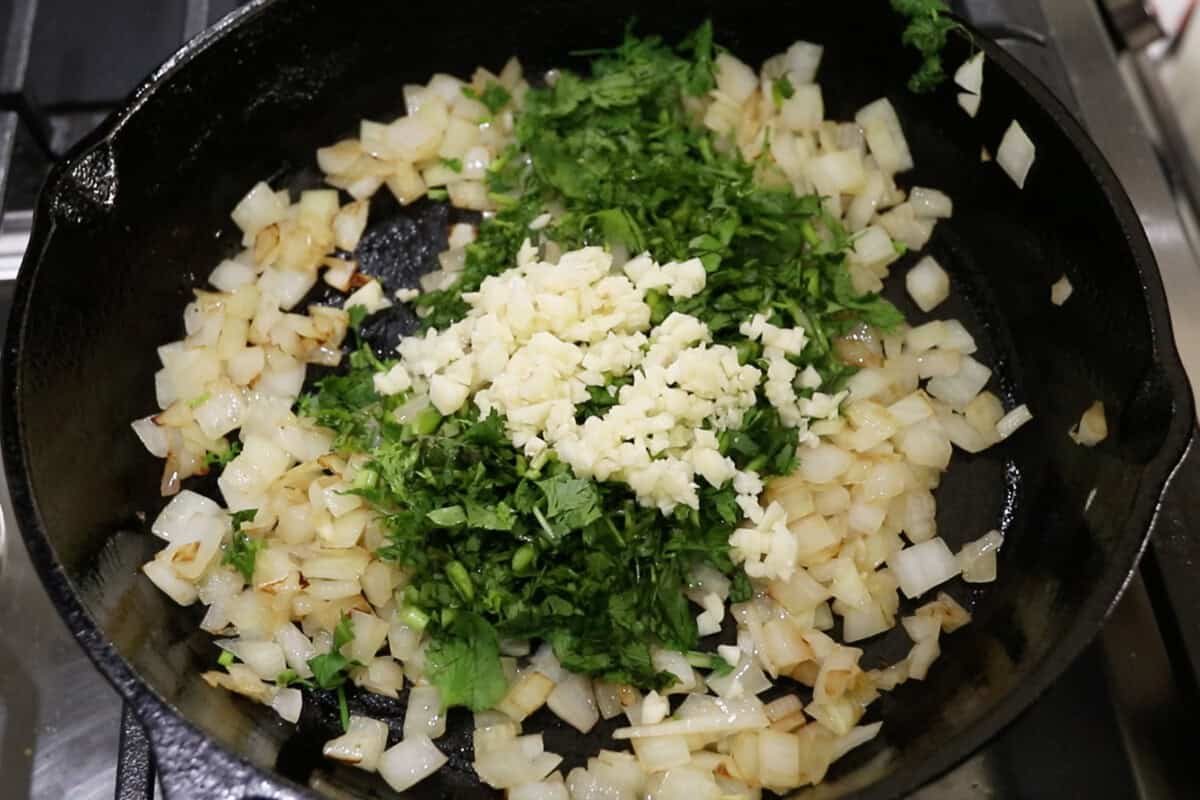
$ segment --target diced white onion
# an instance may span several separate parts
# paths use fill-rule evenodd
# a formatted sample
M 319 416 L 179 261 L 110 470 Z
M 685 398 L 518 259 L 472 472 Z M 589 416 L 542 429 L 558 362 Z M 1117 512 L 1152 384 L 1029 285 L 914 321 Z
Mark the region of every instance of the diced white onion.
M 446 728 L 446 715 L 442 707 L 440 693 L 436 687 L 426 686 L 415 686 L 410 690 L 403 728 L 403 737 L 407 740 L 421 734 L 432 740 L 444 735 Z
M 959 563 L 944 541 L 938 536 L 926 541 L 913 545 L 898 552 L 888 559 L 888 565 L 896 577 L 901 591 L 909 598 L 915 598 L 958 575 L 961 570 Z
M 1006 130 L 996 154 L 996 161 L 1020 189 L 1024 187 L 1029 171 L 1035 160 L 1036 149 L 1034 144 L 1020 125 L 1015 119 Z
M 543 705 L 554 688 L 554 682 L 539 672 L 527 671 L 511 685 L 507 694 L 495 708 L 519 723 Z
M 327 757 L 369 771 L 374 771 L 378 768 L 382 768 L 381 758 L 386 744 L 388 729 L 386 723 L 370 718 L 357 715 L 351 715 L 346 733 L 329 741 L 324 745 L 323 754 Z M 387 774 L 383 776 L 388 779 Z
M 982 88 L 984 55 L 983 51 L 979 51 L 959 66 L 954 75 L 954 82 L 963 89 L 974 94 L 979 94 Z
M 234 654 L 251 669 L 264 681 L 274 681 L 279 674 L 285 670 L 287 666 L 283 649 L 276 642 L 262 641 L 236 640 L 225 644 L 217 643 Z
M 945 300 L 949 295 L 950 289 L 949 277 L 943 268 L 930 256 L 925 256 L 906 274 L 905 283 L 908 293 L 922 311 L 928 312 Z
M 1104 406 L 1102 402 L 1096 400 L 1083 414 L 1079 422 L 1069 433 L 1071 439 L 1076 443 L 1083 446 L 1092 447 L 1104 440 L 1108 434 L 1108 429 Z
M 994 530 L 977 539 L 964 545 L 958 554 L 957 559 L 962 569 L 963 579 L 969 583 L 984 583 L 994 581 L 996 577 L 996 555 L 1002 546 L 1004 540 L 1000 531 Z
M 270 703 L 271 708 L 284 720 L 291 723 L 298 722 L 302 709 L 303 697 L 299 689 L 292 688 L 280 688 L 276 692 Z
M 584 676 L 568 672 L 556 685 L 545 702 L 552 712 L 583 734 L 589 732 L 600 719 L 590 679 Z
M 996 424 L 996 432 L 1000 439 L 1005 439 L 1026 423 L 1033 419 L 1033 415 L 1025 404 L 1021 404 L 1003 416 Z
M 233 220 L 245 234 L 252 236 L 264 228 L 284 219 L 285 207 L 276 194 L 265 182 L 259 182 L 241 199 L 231 214 Z
M 448 760 L 427 736 L 418 735 L 412 738 L 404 740 L 383 752 L 378 763 L 378 772 L 393 790 L 402 793 L 435 772 Z
M 166 431 L 155 423 L 153 415 L 134 421 L 131 425 L 132 429 L 149 452 L 157 458 L 166 458 L 169 451 L 168 435 Z
M 1051 302 L 1057 306 L 1062 306 L 1069 298 L 1073 291 L 1073 286 L 1065 274 L 1051 286 Z
M 967 92 L 959 92 L 957 95 L 957 101 L 960 107 L 972 118 L 976 117 L 981 104 L 981 95 L 972 94 Z
M 686 764 L 691 760 L 690 752 L 685 737 L 681 735 L 664 736 L 633 738 L 632 743 L 635 754 L 645 772 L 656 772 L 663 771 Z
M 507 800 L 572 800 L 566 784 L 560 781 L 548 780 L 524 784 L 508 790 Z
M 951 198 L 939 190 L 917 186 L 910 190 L 908 201 L 917 216 L 936 218 L 948 218 L 952 216 L 953 210 L 953 204 Z
M 195 585 L 178 577 L 167 563 L 157 560 L 153 560 L 143 565 L 142 570 L 155 585 L 177 603 L 182 606 L 190 605 L 197 600 L 197 591 Z

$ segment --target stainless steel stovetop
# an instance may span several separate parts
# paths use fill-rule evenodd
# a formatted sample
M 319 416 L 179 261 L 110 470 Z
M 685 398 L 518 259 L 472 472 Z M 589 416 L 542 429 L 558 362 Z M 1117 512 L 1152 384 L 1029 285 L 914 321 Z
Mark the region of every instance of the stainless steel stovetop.
M 1151 593 L 1137 576 L 1118 605 L 1102 635 L 1041 700 L 992 743 L 950 773 L 916 793 L 921 800 L 997 797 L 1165 798 L 1187 796 L 1200 780 L 1200 769 L 1186 741 L 1198 665 L 1188 663 L 1169 595 L 1153 580 Z M 62 152 L 181 42 L 235 6 L 234 0 L 177 0 L 148 4 L 133 0 L 84 5 L 66 0 L 0 0 L 0 179 L 5 209 L 0 228 L 0 322 L 8 316 L 15 272 L 26 244 L 30 206 L 48 162 L 45 151 Z M 78 648 L 44 593 L 5 507 L 0 540 L 0 794 L 3 798 L 84 799 L 145 797 L 135 781 L 117 780 L 123 709 L 117 696 Z M 1137 68 L 1119 65 L 1110 34 L 1092 0 L 960 0 L 955 8 L 994 36 L 1035 71 L 1076 112 L 1113 165 L 1141 215 L 1159 263 L 1172 311 L 1177 342 L 1195 388 L 1200 388 L 1200 264 L 1160 160 L 1123 73 Z

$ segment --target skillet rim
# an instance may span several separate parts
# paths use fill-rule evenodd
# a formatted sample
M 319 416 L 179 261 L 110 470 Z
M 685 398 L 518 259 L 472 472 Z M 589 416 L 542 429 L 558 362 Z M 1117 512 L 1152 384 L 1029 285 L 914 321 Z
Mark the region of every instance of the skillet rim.
M 141 83 L 128 99 L 51 170 L 39 195 L 28 248 L 18 276 L 0 372 L 0 443 L 14 516 L 43 585 L 75 639 L 147 728 L 164 783 L 174 765 L 177 789 L 237 791 L 236 796 L 291 798 L 317 797 L 316 793 L 271 769 L 259 766 L 210 737 L 154 690 L 113 647 L 82 603 L 56 554 L 44 525 L 30 484 L 20 402 L 22 344 L 42 255 L 57 226 L 51 207 L 56 190 L 89 153 L 118 136 L 129 119 L 181 70 L 207 49 L 283 0 L 252 0 L 183 45 Z M 1139 275 L 1150 328 L 1151 346 L 1170 388 L 1174 413 L 1159 451 L 1145 465 L 1128 522 L 1099 580 L 1093 585 L 1066 634 L 1021 682 L 957 736 L 907 768 L 893 772 L 848 796 L 866 799 L 892 797 L 911 791 L 958 764 L 1015 719 L 1054 682 L 1098 632 L 1127 585 L 1154 528 L 1169 481 L 1181 467 L 1181 457 L 1193 437 L 1194 411 L 1190 386 L 1176 348 L 1160 274 L 1142 223 L 1111 167 L 1085 130 L 1049 88 L 990 38 L 966 24 L 986 57 L 1010 76 L 1059 127 L 1089 169 L 1123 230 L 1128 256 Z M 210 774 L 201 777 L 190 773 L 197 768 Z

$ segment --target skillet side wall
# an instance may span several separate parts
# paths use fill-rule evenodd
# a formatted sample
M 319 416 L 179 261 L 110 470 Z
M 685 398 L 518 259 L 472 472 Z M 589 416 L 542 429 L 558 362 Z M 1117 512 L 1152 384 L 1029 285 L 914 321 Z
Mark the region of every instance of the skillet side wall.
M 196 609 L 178 610 L 136 571 L 158 546 L 137 517 L 158 513 L 159 464 L 142 450 L 127 423 L 153 410 L 154 347 L 182 336 L 181 310 L 209 270 L 239 244 L 227 213 L 252 183 L 269 176 L 292 176 L 312 163 L 312 150 L 347 133 L 358 118 L 386 119 L 400 111 L 401 86 L 442 70 L 463 76 L 480 63 L 497 69 L 514 51 L 529 67 L 563 65 L 565 51 L 617 42 L 626 18 L 636 10 L 643 29 L 675 39 L 706 16 L 704 9 L 540 2 L 508 10 L 474 1 L 451 6 L 293 3 L 266 5 L 177 73 L 110 137 L 95 142 L 42 198 L 38 222 L 54 227 L 21 276 L 27 304 L 9 339 L 21 359 L 12 389 L 34 503 L 58 558 L 104 635 L 152 688 L 201 728 L 256 763 L 305 779 L 317 738 L 293 734 L 270 713 L 203 686 L 196 675 L 215 661 L 215 648 L 196 629 Z M 917 99 L 903 89 L 912 62 L 896 45 L 899 29 L 888 16 L 764 4 L 713 9 L 719 40 L 752 65 L 800 37 L 828 45 L 820 77 L 830 118 L 846 119 L 864 103 L 884 93 L 897 104 L 919 167 L 901 183 L 937 186 L 953 196 L 957 213 L 940 227 L 929 249 L 951 273 L 957 294 L 932 316 L 916 313 L 897 290 L 911 258 L 896 265 L 889 292 L 914 320 L 962 317 L 982 344 L 980 359 L 994 366 L 1006 406 L 1027 401 L 1037 419 L 1010 442 L 975 458 L 959 454 L 939 498 L 940 533 L 955 547 L 997 526 L 1008 536 L 997 585 L 951 593 L 974 608 L 978 622 L 943 641 L 943 655 L 927 682 L 908 685 L 883 701 L 884 736 L 833 770 L 831 792 L 850 791 L 880 777 L 879 794 L 899 791 L 957 753 L 987 715 L 1009 718 L 1034 693 L 1020 689 L 1031 673 L 1056 658 L 1056 642 L 1095 627 L 1140 548 L 1145 520 L 1137 519 L 1134 503 L 1162 479 L 1163 443 L 1177 447 L 1171 413 L 1182 397 L 1168 333 L 1163 367 L 1139 270 L 1153 269 L 1140 232 L 1125 229 L 1093 173 L 1109 174 L 1080 156 L 1067 136 L 1016 81 L 989 63 L 982 113 L 973 122 L 959 111 L 949 90 Z M 980 143 L 992 151 L 1014 115 L 1039 146 L 1028 189 L 1020 193 L 993 164 L 980 164 Z M 1109 408 L 1110 440 L 1094 450 L 1078 449 L 1065 435 L 1082 410 L 1097 397 Z M 1049 304 L 1049 285 L 1066 271 L 1076 292 L 1062 309 Z M 422 787 L 431 795 L 470 791 L 462 771 Z M 357 796 L 371 796 L 367 777 L 320 766 Z M 895 658 L 905 646 L 898 633 L 868 647 L 868 659 Z M 548 749 L 582 754 L 600 744 L 550 735 Z M 11 427 L 5 438 L 10 471 L 15 460 Z M 310 726 L 321 730 L 329 719 L 313 712 Z M 1083 504 L 1094 487 L 1097 496 L 1086 515 Z

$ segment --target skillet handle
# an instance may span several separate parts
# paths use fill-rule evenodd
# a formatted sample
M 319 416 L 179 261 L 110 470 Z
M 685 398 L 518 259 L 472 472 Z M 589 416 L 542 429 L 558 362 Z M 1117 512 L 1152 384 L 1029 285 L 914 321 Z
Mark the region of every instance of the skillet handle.
M 153 800 L 155 785 L 155 768 L 150 746 L 145 730 L 130 705 L 124 704 L 122 712 L 116 779 L 115 800 Z
M 1200 432 L 1194 429 L 1185 452 L 1172 474 L 1160 499 L 1149 547 L 1142 562 L 1143 570 L 1160 625 L 1168 642 L 1176 673 L 1185 677 L 1184 685 L 1194 693 L 1200 685 L 1200 584 L 1197 580 L 1197 571 L 1200 567 Z
M 290 781 L 272 774 L 269 768 L 260 769 L 221 746 L 204 733 L 153 698 L 142 697 L 135 700 L 133 707 L 126 705 L 127 716 L 134 727 L 140 729 L 149 746 L 148 795 L 118 794 L 116 800 L 140 800 L 153 797 L 155 773 L 164 800 L 311 800 L 312 795 Z M 137 732 L 129 736 L 131 745 L 136 745 Z M 125 723 L 121 745 L 125 744 Z

